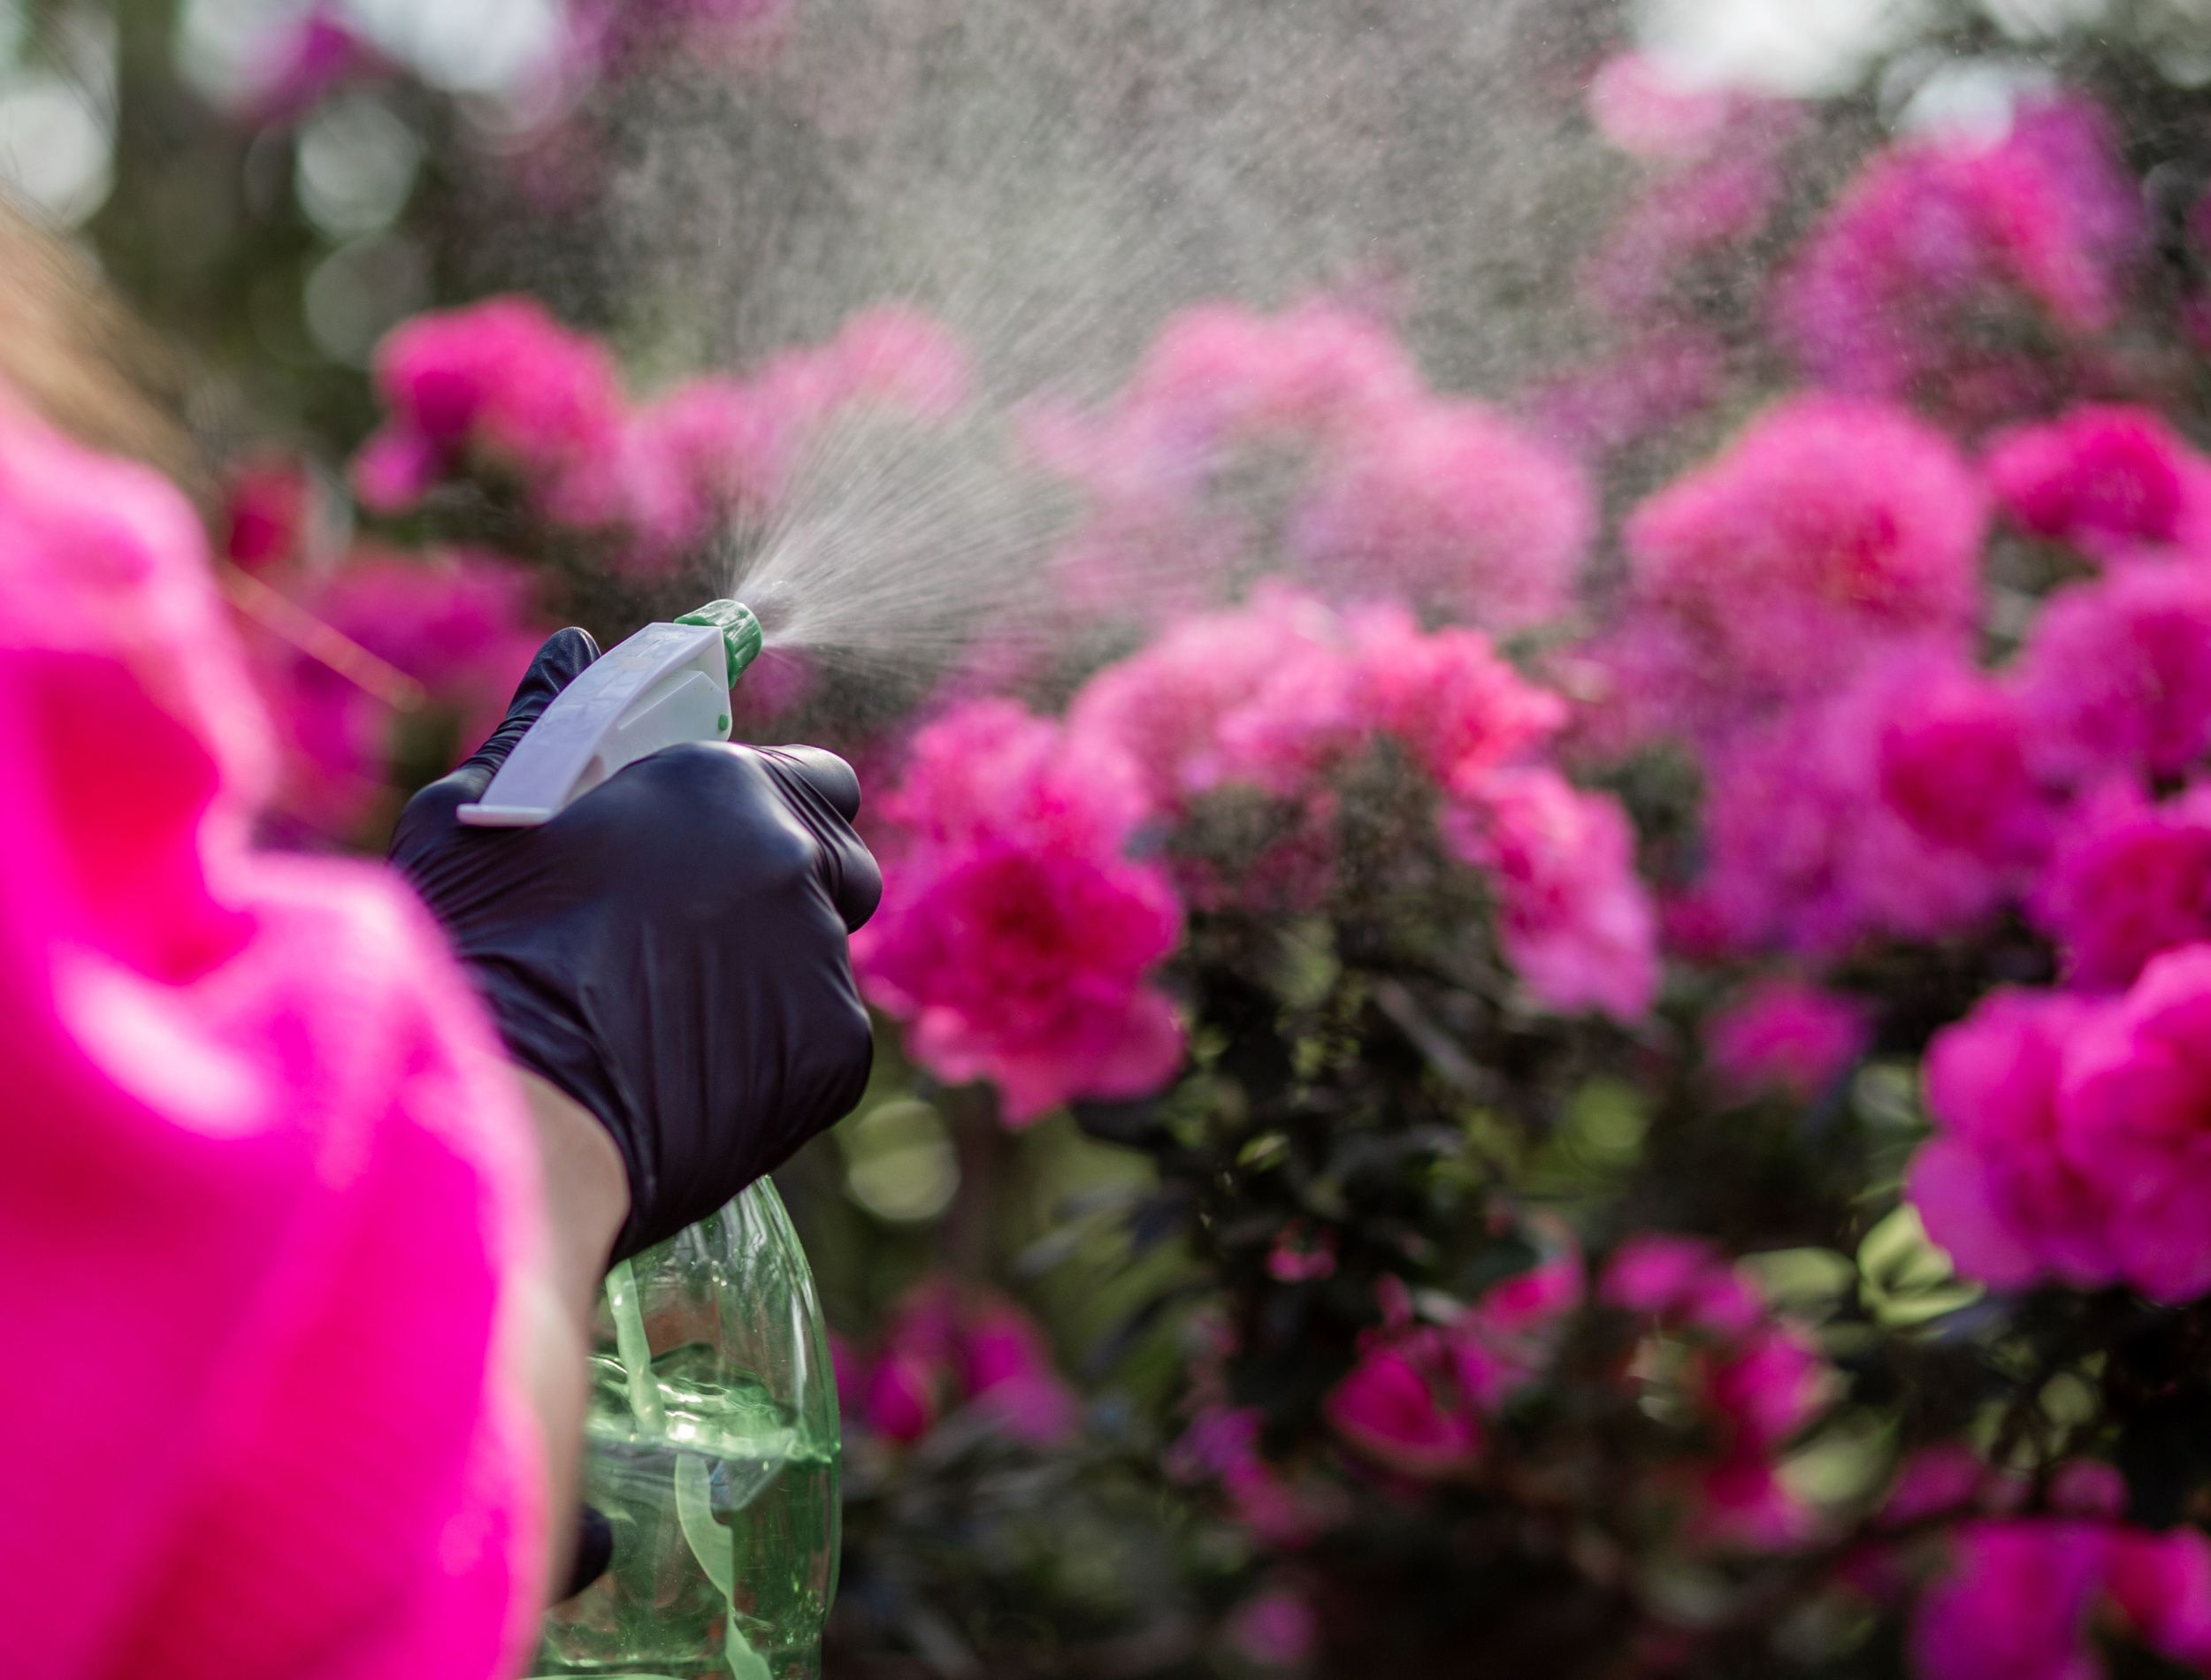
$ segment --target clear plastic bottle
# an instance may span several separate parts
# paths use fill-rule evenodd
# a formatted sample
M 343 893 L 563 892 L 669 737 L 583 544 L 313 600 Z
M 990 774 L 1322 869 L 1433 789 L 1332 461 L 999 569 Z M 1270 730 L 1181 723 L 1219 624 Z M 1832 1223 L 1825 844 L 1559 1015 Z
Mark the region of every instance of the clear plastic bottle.
M 535 1673 L 641 1680 L 808 1680 L 818 1674 L 819 1644 L 836 1584 L 840 1534 L 840 1440 L 834 1377 L 810 1269 L 773 1185 L 763 1179 L 715 1215 L 613 1271 L 602 1304 L 585 1445 L 585 1497 L 609 1517 L 616 1540 L 611 1570 L 579 1597 L 554 1608 L 546 1620 Z

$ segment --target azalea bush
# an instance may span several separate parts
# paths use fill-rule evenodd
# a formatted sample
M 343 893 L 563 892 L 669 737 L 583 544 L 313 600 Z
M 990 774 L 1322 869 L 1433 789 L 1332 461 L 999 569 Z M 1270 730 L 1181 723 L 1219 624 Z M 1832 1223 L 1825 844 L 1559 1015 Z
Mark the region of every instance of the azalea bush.
M 302 11 L 189 130 L 208 168 L 310 145 L 333 103 L 374 95 L 438 161 L 377 239 L 439 254 L 415 308 L 280 378 L 253 351 L 224 370 L 264 420 L 222 468 L 225 573 L 287 756 L 274 839 L 373 848 L 398 799 L 487 727 L 546 626 L 579 617 L 608 634 L 718 593 L 821 495 L 821 462 L 945 447 L 1054 508 L 1006 559 L 1033 586 L 979 605 L 964 641 L 889 664 L 772 652 L 738 691 L 745 731 L 826 740 L 861 765 L 887 896 L 853 953 L 881 1028 L 877 1079 L 857 1118 L 784 1175 L 830 1301 L 846 1427 L 847 1544 L 831 1670 L 853 1675 L 1538 1673 L 2063 1677 L 2211 1670 L 2211 454 L 2201 358 L 2211 347 L 2211 146 L 2154 17 L 2096 40 L 2058 37 L 1969 125 L 1859 95 L 1804 103 L 1691 81 L 1598 29 L 1557 95 L 1606 209 L 1552 269 L 1580 352 L 1511 385 L 1461 390 L 1378 287 L 1174 305 L 1109 389 L 1006 382 L 983 344 L 914 303 L 885 299 L 818 334 L 710 356 L 501 241 L 500 204 L 578 234 L 606 213 L 607 162 L 670 78 L 750 88 L 804 34 L 804 5 L 573 6 L 496 122 L 336 7 Z M 145 172 L 126 169 L 91 234 L 126 281 L 145 256 Z M 337 259 L 252 192 L 239 201 L 272 272 Z M 1988 24 L 1947 19 L 1937 45 L 2001 66 Z

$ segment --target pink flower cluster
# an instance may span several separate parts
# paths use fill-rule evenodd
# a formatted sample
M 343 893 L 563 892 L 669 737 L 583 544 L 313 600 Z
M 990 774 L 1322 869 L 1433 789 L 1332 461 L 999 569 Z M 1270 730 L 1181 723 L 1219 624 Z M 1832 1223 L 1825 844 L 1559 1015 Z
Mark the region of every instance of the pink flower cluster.
M 2096 1680 L 2106 1672 L 2091 1640 L 2096 1631 L 2119 1632 L 2176 1665 L 2211 1673 L 2211 1538 L 2193 1527 L 2154 1532 L 2119 1521 L 2124 1489 L 2108 1467 L 2085 1461 L 2068 1466 L 2054 1481 L 2049 1516 L 1985 1516 L 1961 1524 L 1947 1537 L 1949 1554 L 1942 1572 L 1919 1602 L 1909 1636 L 1914 1670 L 1927 1680 Z
M 1049 1349 L 1038 1327 L 1012 1302 L 942 1278 L 917 1285 L 896 1308 L 871 1356 L 840 1346 L 838 1367 L 840 1401 L 847 1417 L 883 1439 L 907 1446 L 921 1440 L 956 1408 L 970 1407 L 1011 1439 L 1043 1447 L 1064 1442 L 1079 1426 L 1079 1401 L 1053 1367 Z
M 2211 1176 L 2211 944 L 2188 944 L 2154 957 L 2126 993 L 2101 998 L 2068 993 L 1998 992 L 1935 1040 L 1927 1062 L 1927 1098 L 1938 1131 L 1915 1158 L 1906 1186 L 1932 1238 L 1948 1250 L 1961 1272 L 2005 1289 L 2050 1279 L 2084 1289 L 2123 1283 L 2160 1302 L 2184 1302 L 2211 1291 L 2211 1233 L 2203 1218 Z
M 1069 577 L 1098 598 L 1121 607 L 1140 594 L 1161 607 L 1201 606 L 1252 574 L 1289 561 L 1335 595 L 1401 597 L 1497 630 L 1519 630 L 1562 614 L 1596 526 L 1593 496 L 1576 469 L 1487 406 L 1431 393 L 1393 336 L 1357 314 L 1326 303 L 1309 303 L 1270 317 L 1226 305 L 1190 309 L 1166 326 L 1119 401 L 1098 416 L 1044 409 L 1032 416 L 1031 440 L 1040 457 L 1084 491 L 1091 510 L 1062 559 Z
M 1136 1097 L 1162 1086 L 1180 1065 L 1183 1034 L 1172 1005 L 1150 978 L 1177 945 L 1182 926 L 1179 901 L 1163 869 L 1130 856 L 1148 806 L 1135 763 L 1107 740 L 1031 715 L 1008 701 L 983 700 L 954 708 L 914 737 L 900 780 L 883 801 L 886 891 L 883 912 L 853 940 L 854 958 L 870 1001 L 906 1023 L 908 1054 L 947 1081 L 990 1080 L 998 1087 L 1007 1123 L 1020 1125 L 1074 1097 Z
M 1773 1317 L 1760 1294 L 1719 1252 L 1695 1239 L 1646 1233 L 1621 1246 L 1598 1282 L 1599 1302 L 1647 1322 L 1650 1338 L 1626 1376 L 1633 1385 L 1665 1386 L 1674 1404 L 1695 1416 L 1702 1444 L 1667 1493 L 1685 1499 L 1691 1533 L 1702 1543 L 1724 1546 L 1769 1546 L 1801 1541 L 1809 1531 L 1812 1514 L 1784 1486 L 1776 1467 L 1779 1454 L 1825 1409 L 1833 1381 L 1828 1366 L 1801 1333 Z M 1365 1461 L 1417 1483 L 1470 1475 L 1483 1460 L 1490 1425 L 1515 1397 L 1546 1374 L 1570 1317 L 1585 1302 L 1584 1262 L 1569 1243 L 1444 1321 L 1418 1321 L 1402 1288 L 1386 1293 L 1384 1322 L 1362 1339 L 1358 1363 L 1328 1394 L 1324 1409 L 1335 1433 Z M 1661 1344 L 1687 1347 L 1687 1358 L 1660 1358 Z
M 1313 863 L 1317 825 L 1333 808 L 1327 775 L 1381 741 L 1393 742 L 1443 795 L 1442 841 L 1454 855 L 1486 874 L 1498 895 L 1498 935 L 1509 959 L 1539 1000 L 1555 1010 L 1599 1009 L 1627 1020 L 1647 1010 L 1656 984 L 1654 917 L 1633 870 L 1632 832 L 1616 804 L 1574 788 L 1534 756 L 1564 720 L 1563 703 L 1522 679 L 1476 630 L 1424 631 L 1403 608 L 1376 606 L 1343 615 L 1311 596 L 1279 584 L 1262 587 L 1246 607 L 1182 618 L 1144 649 L 1094 676 L 1069 707 L 1071 736 L 1106 743 L 1144 769 L 1150 798 L 1164 814 L 1184 814 L 1198 797 L 1224 789 L 1248 788 L 1299 806 L 1312 824 L 1286 845 L 1289 870 Z M 1281 884 L 1265 872 L 1237 885 L 1245 893 Z
M 1705 870 L 1678 913 L 1677 933 L 1687 946 L 1729 951 L 1778 949 L 1819 958 L 1841 957 L 1867 937 L 1937 938 L 1970 927 L 2030 885 L 2059 820 L 2055 793 L 2039 767 L 2025 709 L 2011 691 L 1944 650 L 1899 649 L 1827 699 L 1796 706 L 1726 738 L 1709 753 Z
M 1772 978 L 1760 982 L 1714 1016 L 1708 1028 L 1708 1047 L 1712 1065 L 1723 1086 L 1740 1098 L 1771 1088 L 1805 1103 L 1819 1096 L 1866 1049 L 1871 1034 L 1868 1010 L 1862 1002 L 1794 978 Z
M 1989 444 L 1983 469 L 2004 513 L 2024 532 L 2067 544 L 2099 561 L 2123 558 L 2143 550 L 2181 548 L 2200 554 L 2211 550 L 2211 463 L 2160 416 L 2148 409 L 2125 405 L 2087 405 L 2072 409 L 2052 422 L 2022 424 L 2000 432 Z
M 708 539 L 721 517 L 771 509 L 807 447 L 850 409 L 888 409 L 926 422 L 945 419 L 966 401 L 968 375 L 964 352 L 937 324 L 904 309 L 886 307 L 857 314 L 826 344 L 780 353 L 742 378 L 709 375 L 635 406 L 625 397 L 614 362 L 597 340 L 563 327 L 529 298 L 504 297 L 404 323 L 379 348 L 375 376 L 390 417 L 355 460 L 355 490 L 370 508 L 394 512 L 412 506 L 443 478 L 480 467 L 519 482 L 540 515 L 556 523 L 626 538 L 631 561 L 652 565 Z
M 1986 498 L 1967 462 L 1944 437 L 1895 407 L 1843 399 L 1804 396 L 1770 408 L 1717 460 L 1680 477 L 1635 509 L 1623 532 L 1631 569 L 1630 660 L 1637 691 L 1621 697 L 1672 726 L 1695 699 L 1705 712 L 1816 692 L 1863 665 L 1874 651 L 1907 640 L 1962 647 L 1976 620 Z
M 1774 1316 L 1758 1289 L 1715 1249 L 1699 1239 L 1650 1233 L 1630 1239 L 1616 1251 L 1598 1287 L 1602 1303 L 1647 1320 L 1660 1337 L 1687 1341 L 1689 1355 L 1680 1363 L 1645 1357 L 1633 1373 L 1639 1380 L 1672 1388 L 1699 1420 L 1711 1444 L 1686 1470 L 1682 1478 L 1692 1536 L 1714 1546 L 1765 1548 L 1801 1543 L 1814 1528 L 1816 1513 L 1782 1481 L 1779 1456 L 1826 1408 L 1834 1385 L 1833 1373 L 1802 1332 Z
M 2114 323 L 2122 271 L 2139 242 L 2142 221 L 2138 192 L 2121 168 L 2103 113 L 2081 101 L 2056 99 L 2022 103 L 2001 140 L 1947 134 L 1902 142 L 1874 158 L 1841 196 L 1784 279 L 1777 297 L 1777 327 L 1808 373 L 1827 387 L 1863 395 L 1923 397 L 1973 417 L 2019 412 L 2044 386 L 2034 360 L 2038 344 L 2092 335 Z M 1992 320 L 2011 324 L 2006 341 L 1990 345 Z
M 279 576 L 276 622 L 249 615 L 256 670 L 277 721 L 281 755 L 277 801 L 279 812 L 325 838 L 348 838 L 393 791 L 394 766 L 409 730 L 442 725 L 431 750 L 466 753 L 495 727 L 546 631 L 536 621 L 535 584 L 528 571 L 499 557 L 459 550 L 417 555 L 363 549 L 328 573 Z M 415 683 L 420 693 L 402 699 L 384 687 L 391 672 Z M 363 653 L 382 668 L 363 669 Z

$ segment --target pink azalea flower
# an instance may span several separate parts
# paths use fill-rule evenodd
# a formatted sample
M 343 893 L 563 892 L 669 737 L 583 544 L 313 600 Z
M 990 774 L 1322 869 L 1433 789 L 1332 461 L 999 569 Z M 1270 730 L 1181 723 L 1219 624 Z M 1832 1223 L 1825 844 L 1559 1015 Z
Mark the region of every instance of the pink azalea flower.
M 1332 593 L 1401 596 L 1498 630 L 1519 630 L 1557 617 L 1565 610 L 1597 523 L 1594 495 L 1573 462 L 1521 434 L 1505 417 L 1479 403 L 1431 401 L 1406 408 L 1347 438 L 1319 470 L 1317 486 L 1296 515 L 1289 543 L 1306 569 Z
M 1712 1019 L 1708 1030 L 1710 1056 L 1721 1082 L 1740 1096 L 1773 1088 L 1801 1101 L 1809 1101 L 1823 1093 L 1863 1052 L 1871 1034 L 1868 1011 L 1861 1001 L 1794 979 L 1780 978 L 1763 981 Z
M 2039 335 L 2090 335 L 2109 326 L 2116 312 L 2121 269 L 2138 247 L 2142 222 L 2138 191 L 2120 169 L 2102 113 L 2085 102 L 2047 101 L 2022 105 L 2005 136 L 1992 145 L 1975 135 L 1948 134 L 1903 141 L 1869 162 L 1809 240 L 1775 296 L 1779 330 L 1811 377 L 1840 392 L 1892 397 L 1922 394 L 1971 416 L 2016 411 L 2039 388 L 2027 344 Z M 1990 322 L 2013 322 L 2012 344 L 1988 348 Z
M 1631 1024 L 1649 1011 L 1659 983 L 1656 914 L 1634 868 L 1633 831 L 1616 801 L 1576 789 L 1549 768 L 1525 767 L 1494 771 L 1462 783 L 1447 819 L 1446 843 L 1465 860 L 1492 874 L 1499 895 L 1498 931 L 1503 950 L 1536 998 L 1561 1012 L 1594 1008 Z
M 376 354 L 376 381 L 391 416 L 356 465 L 356 486 L 364 501 L 380 510 L 400 509 L 420 497 L 439 475 L 477 455 L 518 477 L 547 513 L 570 523 L 595 524 L 618 515 L 623 397 L 612 361 L 596 341 L 562 328 L 533 299 L 500 297 L 461 309 L 414 317 L 388 334 Z
M 1419 1479 L 1441 1478 L 1465 1469 L 1478 1457 L 1486 1438 L 1471 1396 L 1461 1388 L 1447 1342 L 1434 1330 L 1419 1329 L 1370 1340 L 1354 1367 L 1330 1392 L 1323 1406 L 1330 1424 L 1355 1450 L 1384 1468 Z
M 302 462 L 287 455 L 261 455 L 241 462 L 226 473 L 223 485 L 223 557 L 246 571 L 261 573 L 305 558 L 313 538 L 317 497 L 315 485 Z
M 1696 890 L 1700 913 L 1724 947 L 1744 951 L 1777 949 L 1818 958 L 1842 955 L 1871 935 L 1931 938 L 1970 927 L 2025 886 L 2051 816 L 2044 790 L 2025 763 L 2019 725 L 2008 704 L 1946 652 L 1901 653 L 1871 665 L 1857 682 L 1825 699 L 1736 733 L 1707 759 L 1706 867 Z
M 2163 954 L 2151 962 L 2125 998 L 2088 1015 L 2065 1049 L 2058 1090 L 2059 1149 L 2067 1165 L 2102 1189 L 2109 1208 L 2107 1240 L 2119 1277 L 2157 1301 L 2181 1302 L 2211 1292 L 2211 1233 L 2201 1216 L 2211 1190 L 2211 945 L 2194 945 Z
M 1705 681 L 1787 695 L 1818 691 L 1863 662 L 1870 645 L 1932 639 L 1962 646 L 1976 615 L 1979 553 L 1985 519 L 1983 494 L 1963 460 L 1946 439 L 1898 409 L 1813 396 L 1787 401 L 1769 410 L 1720 458 L 1674 482 L 1633 511 L 1624 534 L 1639 606 L 1675 622 L 1690 638 Z
M 2146 778 L 2183 775 L 2211 749 L 2211 573 L 2193 566 L 2128 568 L 2104 578 L 2062 590 L 2044 606 L 2021 658 L 2016 678 L 2021 704 L 2038 753 L 2052 773 L 2089 783 L 2116 774 Z
M 1747 1335 L 1766 1317 L 1763 1297 L 1717 1249 L 1702 1239 L 1663 1233 L 1640 1233 L 1623 1241 L 1608 1264 L 1598 1286 L 1598 1299 L 1603 1304 L 1671 1325 L 1685 1325 L 1731 1339 Z
M 1984 469 L 2000 502 L 2014 523 L 2031 534 L 2067 543 L 2100 561 L 2146 547 L 2196 546 L 2211 534 L 2211 463 L 2154 411 L 2133 407 L 2089 405 L 2074 409 L 2054 421 L 2021 425 L 1998 434 L 1989 446 Z
M 1924 1599 L 1911 1630 L 1911 1653 L 1916 1671 L 1932 1680 L 2100 1680 L 2103 1669 L 2086 1645 L 2088 1617 L 2109 1564 L 2110 1539 L 2103 1524 L 2069 1521 L 1994 1521 L 1972 1523 L 1958 1531 L 1952 1568 Z
M 855 961 L 870 999 L 907 1023 L 909 1052 L 947 1081 L 990 1080 L 998 1088 L 1007 1124 L 1022 1125 L 1071 1097 L 1132 1097 L 1159 1088 L 1180 1065 L 1183 1035 L 1172 1006 L 1148 981 L 1180 940 L 1180 908 L 1164 871 L 1130 859 L 1127 847 L 1143 809 L 1131 764 L 1095 737 L 1066 733 L 1001 701 L 958 707 L 917 736 L 905 777 L 884 803 L 900 829 L 885 846 L 886 906 L 854 942 Z
M 1440 787 L 1468 786 L 1486 774 L 1523 758 L 1557 732 L 1565 717 L 1565 705 L 1555 695 L 1531 685 L 1495 653 L 1491 642 L 1479 631 L 1450 628 L 1426 634 L 1404 609 L 1384 607 L 1367 609 L 1354 620 L 1358 684 L 1357 706 L 1367 722 L 1404 745 Z
M 1937 1035 L 1927 1058 L 1927 1100 L 1939 1132 L 1914 1157 L 1906 1188 L 1932 1239 L 1945 1249 L 1961 1272 L 2002 1288 L 2018 1287 L 2047 1275 L 2088 1288 L 2110 1281 L 2119 1270 L 2109 1236 L 2110 1208 L 2103 1186 L 2073 1166 L 2061 1145 L 2060 1083 L 2067 1045 L 2087 1018 L 2088 1005 L 2062 995 L 2001 990 L 1984 1001 L 1970 1019 Z
M 2175 947 L 2211 939 L 2211 788 L 2200 787 L 2161 806 L 2153 806 L 2131 790 L 2120 785 L 2086 802 L 2062 841 L 2032 902 L 2037 920 L 2059 943 L 2069 983 L 2092 990 L 2130 986 L 2152 958 Z
M 1678 159 L 1699 157 L 1727 135 L 1751 102 L 1746 95 L 1725 88 L 1695 85 L 1662 61 L 1642 52 L 1620 52 L 1605 60 L 1592 78 L 1584 99 L 1591 122 L 1608 141 L 1623 152 L 1642 159 Z

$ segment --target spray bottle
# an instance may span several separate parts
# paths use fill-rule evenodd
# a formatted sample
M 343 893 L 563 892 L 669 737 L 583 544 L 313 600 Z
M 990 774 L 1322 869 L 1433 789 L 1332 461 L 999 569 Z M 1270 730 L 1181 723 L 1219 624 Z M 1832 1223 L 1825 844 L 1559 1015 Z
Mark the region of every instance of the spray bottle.
M 585 1444 L 585 1498 L 608 1516 L 616 1535 L 612 1568 L 597 1584 L 547 1615 L 534 1674 L 635 1680 L 811 1680 L 835 1584 L 840 1537 L 839 1426 L 826 1333 L 809 1267 L 771 1182 L 761 1179 L 716 1214 L 610 1271 L 600 1315 Z M 632 761 L 679 742 L 727 740 L 731 724 L 728 691 L 761 650 L 762 627 L 746 607 L 726 599 L 641 630 L 606 653 L 562 692 L 514 747 L 478 803 L 459 808 L 459 820 L 478 827 L 542 824 Z

